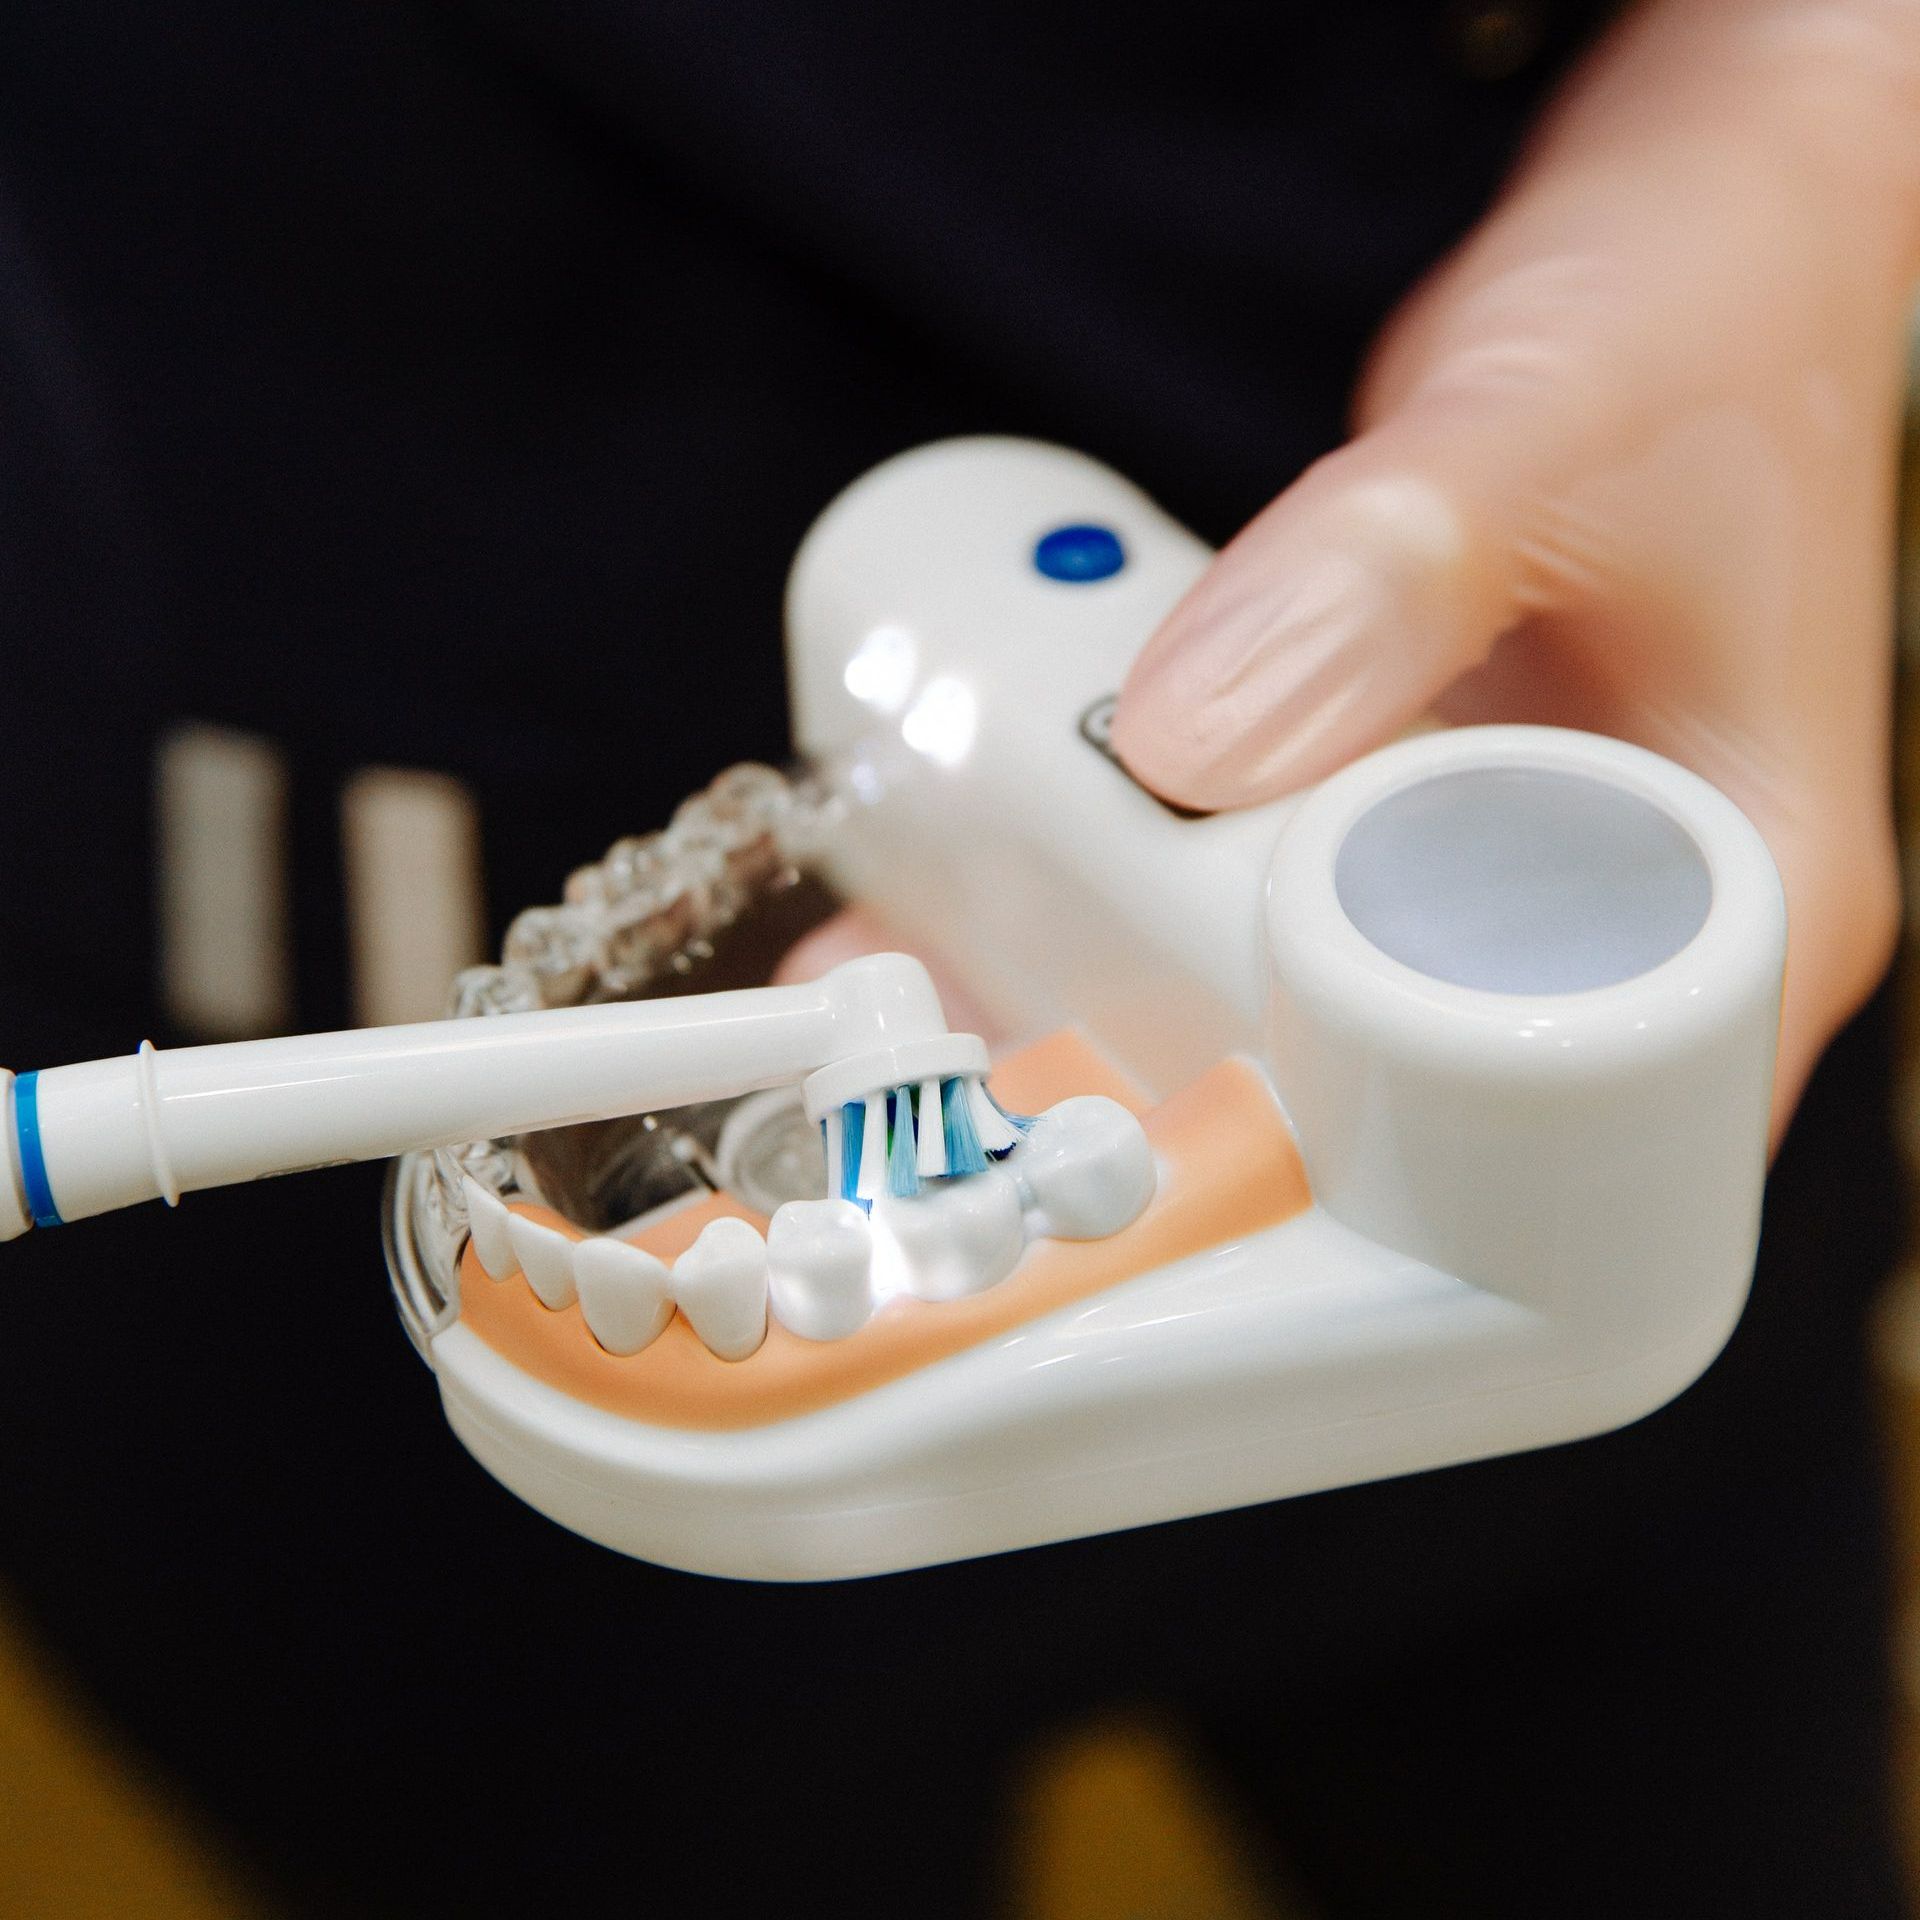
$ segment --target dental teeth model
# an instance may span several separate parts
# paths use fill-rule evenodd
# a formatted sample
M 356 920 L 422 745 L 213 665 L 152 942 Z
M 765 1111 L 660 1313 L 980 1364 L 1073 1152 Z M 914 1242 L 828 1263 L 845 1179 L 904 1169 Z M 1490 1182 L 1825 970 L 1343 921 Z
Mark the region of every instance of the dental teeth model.
M 482 1268 L 497 1282 L 521 1272 L 544 1306 L 559 1312 L 577 1297 L 586 1325 L 600 1346 L 616 1357 L 642 1352 L 666 1328 L 677 1304 L 708 1349 L 726 1361 L 746 1359 L 761 1346 L 767 1329 L 768 1261 L 766 1244 L 750 1223 L 730 1217 L 712 1221 L 671 1269 L 657 1257 L 615 1236 L 592 1236 L 575 1241 L 545 1225 L 511 1213 L 497 1197 L 469 1177 L 466 1184 L 475 1252 Z
M 964 1298 L 1008 1278 L 1034 1238 L 1093 1239 L 1114 1235 L 1141 1215 L 1154 1195 L 1153 1156 L 1137 1118 L 1113 1100 L 1091 1095 L 1069 1098 L 1030 1122 L 993 1110 L 995 1155 L 962 1137 L 959 1169 L 948 1172 L 949 1158 L 866 1199 L 839 1197 L 785 1202 L 774 1212 L 765 1239 L 749 1222 L 731 1215 L 712 1220 L 673 1265 L 613 1234 L 575 1238 L 510 1208 L 471 1176 L 463 1182 L 474 1251 L 483 1270 L 497 1282 L 521 1275 L 542 1305 L 557 1313 L 576 1302 L 597 1344 L 618 1357 L 642 1352 L 665 1330 L 677 1305 L 708 1350 L 724 1360 L 744 1360 L 762 1346 L 769 1312 L 789 1331 L 812 1342 L 843 1339 L 858 1331 L 887 1299 L 903 1294 L 928 1302 Z M 852 1104 L 822 1122 L 832 1136 L 857 1141 L 883 1108 L 911 1129 L 907 1095 L 896 1103 Z M 930 1082 L 910 1108 L 938 1118 L 941 1089 Z M 859 1188 L 857 1146 L 842 1185 Z M 968 1083 L 955 1081 L 948 1106 L 968 1099 Z
M 873 1311 L 873 1230 L 867 1214 L 853 1201 L 833 1199 L 790 1202 L 775 1215 L 768 1236 L 769 1282 L 779 1321 L 804 1338 L 825 1341 L 847 1338 L 864 1326 Z
M 676 1261 L 672 1272 L 673 1296 L 694 1331 L 709 1351 L 725 1361 L 744 1360 L 760 1348 L 766 1335 L 769 1290 L 767 1248 L 759 1233 L 746 1221 L 725 1217 L 709 1222 L 691 1248 Z M 587 1303 L 588 1324 L 610 1351 L 616 1351 L 595 1326 L 591 1303 Z

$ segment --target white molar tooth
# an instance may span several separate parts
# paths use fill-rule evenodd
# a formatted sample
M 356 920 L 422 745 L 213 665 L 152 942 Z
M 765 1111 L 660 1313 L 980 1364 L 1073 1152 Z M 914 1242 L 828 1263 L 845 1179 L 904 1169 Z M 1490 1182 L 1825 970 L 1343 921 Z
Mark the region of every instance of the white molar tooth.
M 521 1214 L 509 1212 L 508 1231 L 512 1248 L 533 1292 L 548 1309 L 559 1311 L 572 1303 L 577 1296 L 573 1270 L 573 1243 L 563 1234 Z
M 1119 1232 L 1143 1212 L 1157 1189 L 1157 1172 L 1150 1144 L 1138 1119 L 1116 1101 L 1095 1094 L 1065 1099 L 1039 1116 L 1006 1163 L 1041 1218 L 1047 1235 L 1067 1239 L 1098 1239 Z
M 504 1281 L 520 1270 L 520 1262 L 512 1244 L 509 1229 L 512 1214 L 500 1198 L 470 1175 L 463 1175 L 462 1183 L 474 1253 L 482 1269 L 495 1281 Z
M 996 1165 L 978 1174 L 929 1183 L 917 1197 L 891 1197 L 876 1204 L 876 1225 L 891 1234 L 901 1253 L 907 1289 L 917 1297 L 929 1301 L 957 1299 L 987 1289 L 1010 1275 L 1027 1244 L 1021 1192 L 1012 1177 Z
M 843 1339 L 863 1326 L 872 1312 L 872 1228 L 864 1209 L 846 1199 L 788 1202 L 774 1213 L 767 1237 L 769 1295 L 772 1312 L 789 1331 L 812 1341 Z
M 763 1343 L 767 1329 L 769 1256 L 766 1242 L 749 1222 L 729 1215 L 711 1221 L 673 1267 L 673 1294 L 696 1334 L 716 1356 L 732 1362 L 750 1357 Z
M 673 1315 L 671 1277 L 665 1263 L 639 1247 L 610 1236 L 594 1236 L 580 1242 L 574 1247 L 572 1269 L 583 1317 L 596 1342 L 609 1353 L 622 1357 L 638 1353 L 652 1343 L 664 1329 Z

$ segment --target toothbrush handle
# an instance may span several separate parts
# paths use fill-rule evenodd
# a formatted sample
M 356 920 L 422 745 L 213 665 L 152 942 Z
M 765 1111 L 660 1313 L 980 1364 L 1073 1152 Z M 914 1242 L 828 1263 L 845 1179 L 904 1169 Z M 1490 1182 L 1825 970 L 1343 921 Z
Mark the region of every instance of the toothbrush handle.
M 0 1236 L 160 1197 L 287 1172 L 742 1094 L 792 1082 L 848 1052 L 946 1030 L 936 998 L 918 962 L 890 954 L 852 963 L 814 982 L 687 997 L 205 1046 L 93 1061 L 22 1076 L 10 1089 L 11 1196 L 0 1196 Z

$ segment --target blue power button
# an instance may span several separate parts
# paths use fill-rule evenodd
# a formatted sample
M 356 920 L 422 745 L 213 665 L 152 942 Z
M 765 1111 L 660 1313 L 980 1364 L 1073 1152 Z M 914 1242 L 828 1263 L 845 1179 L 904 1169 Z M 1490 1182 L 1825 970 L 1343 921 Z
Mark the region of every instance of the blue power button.
M 1033 563 L 1042 576 L 1065 583 L 1091 583 L 1111 577 L 1124 567 L 1126 555 L 1119 537 L 1109 528 L 1093 524 L 1074 524 L 1057 528 L 1041 537 L 1034 550 Z

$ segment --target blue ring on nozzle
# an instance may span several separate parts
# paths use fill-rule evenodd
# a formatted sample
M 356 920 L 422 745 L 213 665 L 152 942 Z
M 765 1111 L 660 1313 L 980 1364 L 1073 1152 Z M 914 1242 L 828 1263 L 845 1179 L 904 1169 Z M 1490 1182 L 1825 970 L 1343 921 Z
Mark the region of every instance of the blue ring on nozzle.
M 40 1131 L 37 1104 L 37 1070 L 17 1076 L 14 1086 L 14 1112 L 22 1176 L 29 1210 L 37 1227 L 49 1227 L 64 1224 L 56 1206 L 47 1173 Z

